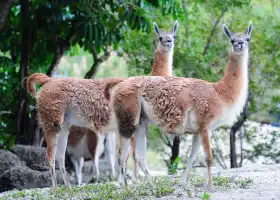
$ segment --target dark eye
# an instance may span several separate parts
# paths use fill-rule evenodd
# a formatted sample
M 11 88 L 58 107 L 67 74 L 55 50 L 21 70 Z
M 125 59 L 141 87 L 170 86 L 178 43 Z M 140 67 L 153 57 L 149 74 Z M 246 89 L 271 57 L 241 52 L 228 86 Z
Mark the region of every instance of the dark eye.
M 173 38 L 174 38 L 175 41 L 176 37 L 175 34 Z
M 171 43 L 172 41 L 171 40 L 167 40 L 167 42 Z
M 159 40 L 162 41 L 162 37 L 159 37 Z
M 234 40 L 230 40 L 231 43 L 234 43 Z
M 250 40 L 250 38 L 248 38 L 245 40 L 249 42 Z

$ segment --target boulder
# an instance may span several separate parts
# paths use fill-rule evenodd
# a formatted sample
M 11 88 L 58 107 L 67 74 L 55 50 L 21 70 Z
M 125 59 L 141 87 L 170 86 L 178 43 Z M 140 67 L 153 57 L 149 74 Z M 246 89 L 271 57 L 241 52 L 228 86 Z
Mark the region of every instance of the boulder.
M 16 155 L 9 151 L 1 150 L 0 151 L 0 176 L 7 170 L 15 166 L 24 166 L 26 165 L 25 162 L 21 161 L 21 159 Z
M 20 159 L 26 163 L 26 165 L 32 169 L 40 171 L 47 171 L 48 169 L 48 165 L 45 154 L 46 154 L 46 149 L 44 148 L 32 146 L 24 145 L 17 145 L 10 151 L 17 155 Z
M 51 180 L 50 176 L 49 171 L 44 171 L 42 172 L 31 169 L 27 166 L 15 166 L 10 169 L 5 171 L 0 179 L 0 192 L 16 188 L 16 189 L 20 189 L 37 188 L 50 187 L 51 185 Z M 63 184 L 63 181 L 61 173 L 58 170 L 56 171 L 58 184 Z

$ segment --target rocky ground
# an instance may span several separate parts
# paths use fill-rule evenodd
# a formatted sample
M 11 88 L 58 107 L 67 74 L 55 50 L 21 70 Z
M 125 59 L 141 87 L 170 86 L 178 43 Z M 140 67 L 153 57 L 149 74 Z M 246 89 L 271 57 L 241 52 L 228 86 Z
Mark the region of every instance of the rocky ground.
M 136 185 L 130 184 L 128 188 L 119 188 L 115 182 L 92 184 L 86 184 L 82 186 L 69 188 L 62 186 L 55 188 L 41 188 L 25 190 L 14 190 L 5 192 L 0 194 L 0 199 L 6 200 L 11 199 L 94 199 L 111 199 L 115 200 L 132 199 L 147 199 L 151 200 L 160 199 L 164 200 L 181 199 L 179 200 L 190 199 L 198 200 L 196 199 L 231 200 L 280 200 L 280 164 L 275 164 L 271 165 L 251 165 L 237 169 L 219 170 L 220 171 L 214 169 L 213 177 L 214 187 L 212 191 L 205 189 L 206 180 L 203 176 L 197 175 L 192 175 L 191 182 L 192 188 L 185 192 L 178 184 L 178 179 L 170 177 L 156 177 L 153 181 L 153 186 L 149 185 L 146 181 L 141 181 Z
M 49 174 L 48 166 L 45 155 L 46 149 L 39 147 L 23 145 L 17 145 L 9 151 L 0 150 L 0 192 L 2 192 L 13 189 L 45 188 L 51 186 L 51 180 Z M 83 170 L 83 180 L 87 182 L 93 178 L 93 174 L 91 162 L 85 162 Z M 99 164 L 100 168 L 100 173 L 104 174 L 108 173 L 110 168 L 107 159 L 101 159 Z M 66 168 L 70 176 L 70 180 L 72 184 L 76 184 L 76 180 L 74 172 L 70 162 L 66 160 Z M 57 177 L 59 185 L 63 183 L 62 177 L 57 167 Z

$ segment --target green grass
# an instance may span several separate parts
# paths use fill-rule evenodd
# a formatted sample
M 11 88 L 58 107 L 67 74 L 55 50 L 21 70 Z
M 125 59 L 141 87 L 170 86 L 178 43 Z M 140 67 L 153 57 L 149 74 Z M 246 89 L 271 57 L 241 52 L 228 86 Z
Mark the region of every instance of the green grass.
M 173 195 L 177 192 L 175 190 L 179 183 L 177 178 L 171 178 L 168 176 L 158 176 L 153 178 L 151 184 L 147 181 L 145 177 L 140 177 L 139 181 L 135 184 L 128 184 L 128 186 L 119 188 L 115 182 L 104 182 L 93 184 L 87 184 L 80 186 L 73 186 L 70 188 L 63 185 L 53 188 L 40 188 L 25 190 L 14 190 L 3 193 L 5 194 L 0 194 L 0 200 L 12 200 L 27 199 L 46 200 L 50 199 L 54 200 L 58 199 L 65 200 L 71 199 L 76 200 L 84 199 L 83 200 L 104 200 L 108 199 L 112 200 L 135 199 L 145 199 L 148 197 L 160 197 L 164 196 Z M 235 176 L 225 176 L 219 175 L 213 177 L 213 182 L 214 186 L 221 188 L 239 187 L 240 188 L 248 188 L 254 181 L 250 178 L 238 178 Z M 207 181 L 204 177 L 196 175 L 192 175 L 190 178 L 190 184 L 196 187 L 203 187 Z M 205 192 L 201 194 L 201 199 L 204 200 L 210 199 L 210 195 Z M 194 195 L 187 191 L 186 191 L 189 197 Z
M 240 188 L 246 188 L 253 183 L 253 180 L 250 178 L 249 177 L 245 178 L 238 178 L 235 176 L 225 176 L 218 174 L 217 176 L 213 176 L 213 185 L 222 188 L 228 188 L 235 185 L 239 187 Z M 197 187 L 201 187 L 207 183 L 207 179 L 205 177 L 197 175 L 192 175 L 190 178 L 190 184 Z
M 230 187 L 230 183 L 232 183 L 232 178 L 228 176 L 224 176 L 218 175 L 219 176 L 214 176 L 213 179 L 213 184 L 220 187 L 224 187 L 225 188 Z
M 248 188 L 250 184 L 251 185 L 253 182 L 254 181 L 250 178 L 248 177 L 243 179 L 237 180 L 235 180 L 235 184 L 241 188 Z
M 83 199 L 102 200 L 108 199 L 113 200 L 134 199 L 138 199 L 141 197 L 154 196 L 159 197 L 168 195 L 174 192 L 174 188 L 173 187 L 174 183 L 167 177 L 154 177 L 151 185 L 144 179 L 140 181 L 136 184 L 131 184 L 126 187 L 118 188 L 116 184 L 112 182 L 103 183 L 95 184 L 88 184 L 80 186 L 72 186 L 71 188 L 64 186 L 60 186 L 53 188 L 37 189 L 21 190 L 14 190 L 7 192 L 2 196 L 0 198 L 2 200 L 31 199 L 41 200 L 54 199 L 64 200 L 69 199 Z

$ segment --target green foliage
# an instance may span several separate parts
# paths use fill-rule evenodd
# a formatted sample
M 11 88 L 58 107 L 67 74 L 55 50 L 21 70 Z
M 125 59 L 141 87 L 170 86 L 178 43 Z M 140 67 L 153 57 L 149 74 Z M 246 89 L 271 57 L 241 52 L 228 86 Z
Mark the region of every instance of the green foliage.
M 178 166 L 180 163 L 180 158 L 178 155 L 173 162 L 169 164 L 168 169 L 168 173 L 171 174 L 176 174 L 177 172 Z
M 17 75 L 17 70 L 18 70 L 15 64 L 8 58 L 4 56 L 0 56 L 0 77 L 2 77 L 0 80 L 0 94 L 1 98 L 0 105 L 0 147 L 6 149 L 11 148 L 15 141 L 15 136 L 14 136 L 8 133 L 15 133 L 14 118 L 15 120 L 14 110 L 17 106 L 16 101 L 17 96 L 16 95 L 20 85 L 18 85 L 19 79 Z
M 202 195 L 201 199 L 203 200 L 207 200 L 210 199 L 210 194 L 207 194 L 205 191 Z

